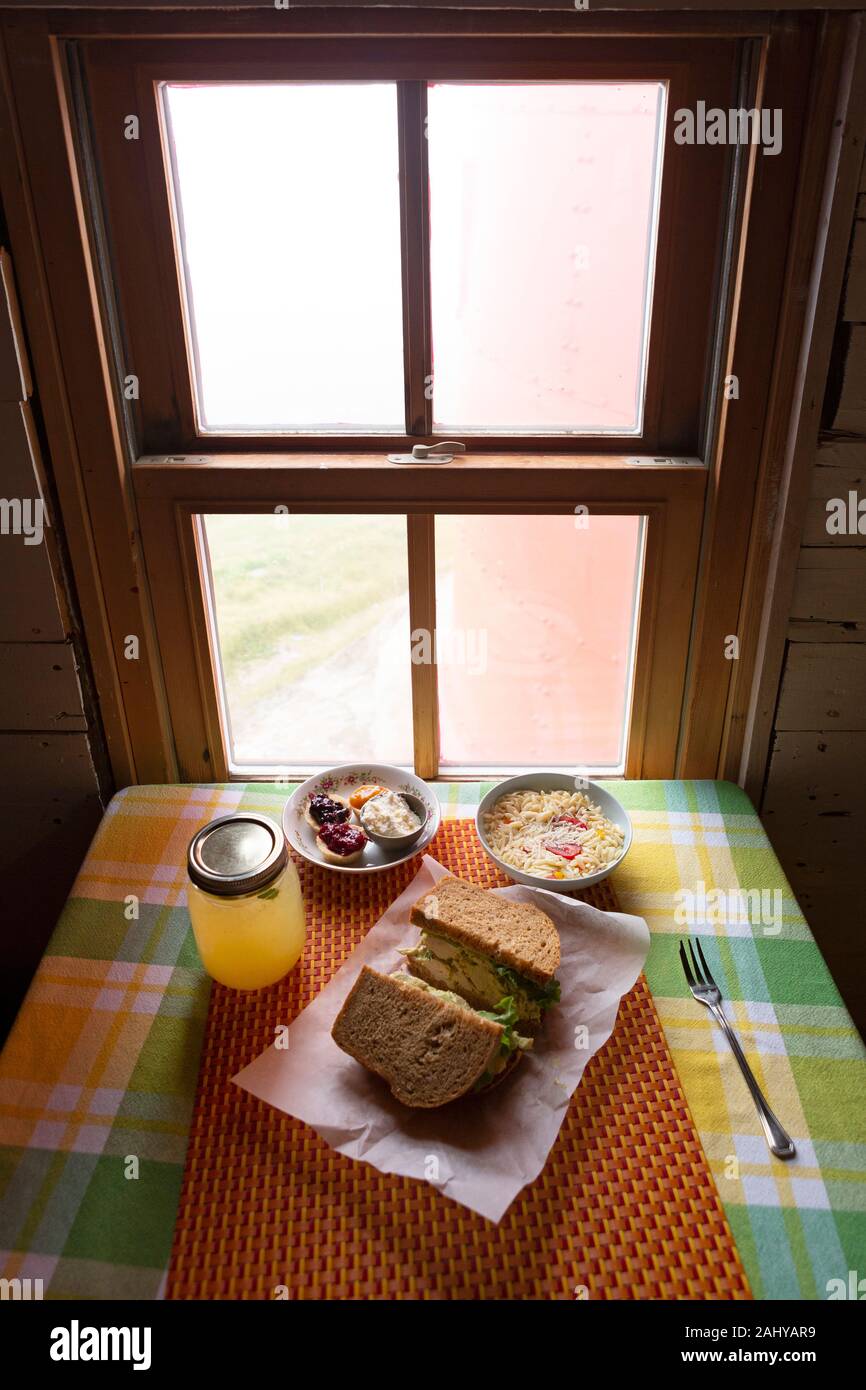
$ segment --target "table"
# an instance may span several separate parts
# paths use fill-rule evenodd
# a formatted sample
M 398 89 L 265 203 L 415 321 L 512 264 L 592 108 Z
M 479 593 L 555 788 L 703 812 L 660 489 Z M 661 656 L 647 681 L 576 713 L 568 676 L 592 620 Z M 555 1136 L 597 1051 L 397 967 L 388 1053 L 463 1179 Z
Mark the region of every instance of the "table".
M 291 785 L 133 786 L 113 797 L 0 1058 L 0 1277 L 41 1279 L 48 1297 L 156 1298 L 164 1289 L 209 995 L 185 909 L 185 851 L 197 827 L 234 809 L 265 811 L 278 819 Z M 866 1252 L 866 1053 L 747 796 L 728 782 L 611 782 L 633 819 L 635 843 L 614 881 L 621 908 L 645 917 L 652 932 L 647 979 L 756 1298 L 827 1298 L 829 1282 L 863 1269 Z M 788 1165 L 770 1157 L 739 1069 L 711 1017 L 688 993 L 676 952 L 686 932 L 698 933 L 753 1068 L 797 1145 L 798 1158 Z M 433 784 L 447 816 L 471 816 L 490 783 Z M 752 893 L 746 921 L 740 892 Z

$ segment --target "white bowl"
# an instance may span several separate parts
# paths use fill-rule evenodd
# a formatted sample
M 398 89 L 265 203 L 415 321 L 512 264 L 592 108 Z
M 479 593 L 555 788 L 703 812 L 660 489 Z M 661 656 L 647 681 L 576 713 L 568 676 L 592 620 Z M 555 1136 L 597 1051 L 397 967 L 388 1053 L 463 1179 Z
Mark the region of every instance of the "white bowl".
M 438 798 L 423 781 L 407 770 L 390 765 L 360 763 L 337 766 L 310 777 L 293 792 L 283 811 L 282 822 L 287 841 L 292 849 L 309 862 L 339 873 L 364 875 L 384 871 L 404 862 L 423 851 L 435 834 L 441 820 L 441 810 Z M 352 791 L 365 783 L 378 785 L 399 793 L 407 793 L 419 799 L 427 810 L 427 820 L 422 830 L 410 846 L 388 849 L 368 838 L 361 860 L 351 865 L 334 864 L 325 860 L 316 845 L 316 834 L 303 816 L 308 799 L 315 794 L 337 794 L 347 799 Z M 354 811 L 351 824 L 363 829 Z
M 515 882 L 560 893 L 566 893 L 587 888 L 603 880 L 621 864 L 632 843 L 632 825 L 626 810 L 612 794 L 594 782 L 585 781 L 580 788 L 605 816 L 624 832 L 623 848 L 616 860 L 596 872 L 578 878 L 554 879 L 524 872 L 506 863 L 495 854 L 488 843 L 483 827 L 483 817 L 501 797 L 511 792 L 526 790 L 545 791 L 564 790 L 574 792 L 578 790 L 576 777 L 566 774 L 541 771 L 507 779 L 497 784 L 483 797 L 476 814 L 476 830 L 484 849 L 497 866 Z
M 386 850 L 394 851 L 408 849 L 421 840 L 429 815 L 428 804 L 414 793 L 402 792 L 404 802 L 419 818 L 420 824 L 415 830 L 396 835 L 373 831 L 363 820 L 363 807 L 357 818 L 369 839 Z

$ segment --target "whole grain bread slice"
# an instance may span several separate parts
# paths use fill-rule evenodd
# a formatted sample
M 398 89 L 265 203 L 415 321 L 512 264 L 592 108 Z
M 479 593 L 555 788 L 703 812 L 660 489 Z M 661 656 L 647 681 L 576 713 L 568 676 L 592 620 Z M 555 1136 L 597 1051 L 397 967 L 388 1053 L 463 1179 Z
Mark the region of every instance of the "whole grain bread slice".
M 507 965 L 540 984 L 549 982 L 560 963 L 560 944 L 558 932 L 551 919 L 539 908 L 531 904 L 514 902 L 452 876 L 445 876 L 411 908 L 410 920 L 414 925 L 436 931 L 502 964 Z
M 413 1108 L 435 1108 L 466 1094 L 488 1069 L 498 1051 L 504 1031 L 501 1025 L 364 965 L 332 1028 L 332 1037 L 339 1047 L 386 1081 L 397 1099 Z

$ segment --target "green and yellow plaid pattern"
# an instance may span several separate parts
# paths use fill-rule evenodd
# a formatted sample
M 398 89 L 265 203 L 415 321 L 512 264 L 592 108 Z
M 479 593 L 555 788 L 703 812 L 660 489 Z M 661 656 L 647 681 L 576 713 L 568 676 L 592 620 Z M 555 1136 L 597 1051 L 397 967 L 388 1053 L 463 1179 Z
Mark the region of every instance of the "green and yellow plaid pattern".
M 193 832 L 213 817 L 235 809 L 264 810 L 278 819 L 289 788 L 267 785 L 132 787 L 112 799 L 0 1060 L 0 1275 L 42 1280 L 47 1297 L 148 1298 L 161 1296 L 171 1246 L 209 994 L 185 910 L 185 853 Z M 622 909 L 644 916 L 653 932 L 647 977 L 756 1298 L 826 1298 L 828 1281 L 866 1275 L 866 1054 L 750 803 L 737 787 L 715 782 L 611 783 L 633 818 L 636 839 L 614 883 Z M 689 996 L 677 955 L 678 941 L 697 932 L 753 1068 L 799 1150 L 793 1164 L 771 1159 L 737 1065 L 707 1011 Z M 446 815 L 472 816 L 488 784 L 437 784 Z M 739 890 L 754 893 L 750 921 L 725 909 Z M 690 901 L 693 921 L 677 922 Z

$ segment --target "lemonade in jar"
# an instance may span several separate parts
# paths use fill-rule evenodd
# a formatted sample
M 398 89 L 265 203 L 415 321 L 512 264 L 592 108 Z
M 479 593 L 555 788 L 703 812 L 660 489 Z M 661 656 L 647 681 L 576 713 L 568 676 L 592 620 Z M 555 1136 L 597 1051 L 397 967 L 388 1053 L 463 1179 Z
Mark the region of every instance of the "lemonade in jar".
M 205 970 L 219 983 L 238 990 L 254 990 L 276 983 L 295 965 L 302 954 L 306 931 L 304 907 L 297 871 L 289 855 L 283 831 L 269 816 L 256 813 L 237 813 L 214 820 L 195 835 L 188 850 L 188 907 L 196 942 Z

